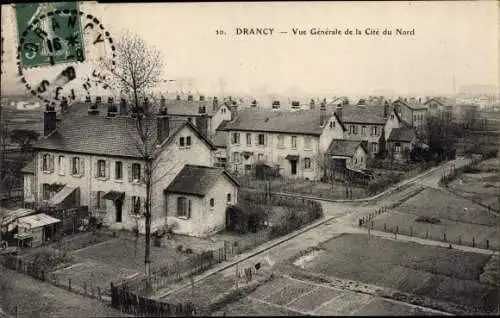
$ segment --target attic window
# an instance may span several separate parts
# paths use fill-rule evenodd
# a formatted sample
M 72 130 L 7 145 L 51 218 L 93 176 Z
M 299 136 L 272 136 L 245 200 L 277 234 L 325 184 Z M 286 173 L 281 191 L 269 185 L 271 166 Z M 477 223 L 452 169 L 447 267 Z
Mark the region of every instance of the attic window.
M 329 122 L 331 123 L 329 124 L 330 128 L 331 129 L 335 128 L 335 121 L 333 120 Z
M 191 146 L 191 136 L 187 136 L 186 139 L 186 146 L 189 147 Z
M 394 118 L 394 114 L 390 114 L 392 115 L 390 117 L 392 121 Z

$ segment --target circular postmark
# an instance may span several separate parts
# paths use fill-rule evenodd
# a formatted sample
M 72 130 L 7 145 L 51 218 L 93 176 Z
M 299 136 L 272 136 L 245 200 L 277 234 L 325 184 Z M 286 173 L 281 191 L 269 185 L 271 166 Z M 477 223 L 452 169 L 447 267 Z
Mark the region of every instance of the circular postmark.
M 110 89 L 105 76 L 100 74 L 100 62 L 105 59 L 110 62 L 111 71 L 115 64 L 115 48 L 113 40 L 109 32 L 104 27 L 99 19 L 93 15 L 82 12 L 75 6 L 71 8 L 65 7 L 63 2 L 61 7 L 57 7 L 39 4 L 24 16 L 20 12 L 16 12 L 18 19 L 18 31 L 23 30 L 18 36 L 19 42 L 17 57 L 18 76 L 25 87 L 32 95 L 37 97 L 47 104 L 52 104 L 83 99 L 82 94 L 88 100 L 91 95 L 97 95 Z M 24 29 L 20 28 L 20 17 L 24 19 Z

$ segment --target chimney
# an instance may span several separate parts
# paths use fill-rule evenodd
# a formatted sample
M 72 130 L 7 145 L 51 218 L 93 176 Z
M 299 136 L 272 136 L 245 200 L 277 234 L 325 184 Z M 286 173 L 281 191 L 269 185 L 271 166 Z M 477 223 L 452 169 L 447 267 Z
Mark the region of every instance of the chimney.
M 148 97 L 146 97 L 144 98 L 143 109 L 144 113 L 147 113 L 149 111 L 150 105 Z
M 163 142 L 169 135 L 169 118 L 167 108 L 165 107 L 166 108 L 161 108 L 159 114 L 158 113 L 156 117 L 157 127 L 157 143 L 159 144 Z
M 251 104 L 252 109 L 253 108 L 257 107 L 257 101 L 254 99 Z
M 205 101 L 205 99 L 204 95 L 200 95 L 199 100 L 201 101 Z
M 422 98 L 420 96 L 419 98 L 419 103 L 423 102 L 422 101 Z
M 326 104 L 322 103 L 321 102 L 320 109 L 320 125 L 322 128 L 325 124 L 326 120 Z
M 102 100 L 100 96 L 97 96 L 94 104 L 89 106 L 88 111 L 89 114 L 94 115 L 98 115 L 99 113 L 99 108 L 98 108 Z
M 238 112 L 238 108 L 237 104 L 233 104 L 231 107 L 231 120 L 233 120 L 237 118 Z
M 119 115 L 122 116 L 127 116 L 127 103 L 125 98 L 121 98 L 120 102 L 119 111 Z
M 193 100 L 193 96 L 192 95 L 188 95 L 187 100 L 188 102 L 192 102 Z
M 161 96 L 160 103 L 160 109 L 165 108 L 166 106 L 166 98 L 163 96 Z
M 311 109 L 315 109 L 315 104 L 314 99 L 311 99 L 309 104 L 310 108 Z
M 177 94 L 176 99 L 176 100 L 180 100 L 181 99 L 179 94 L 178 96 Z
M 203 136 L 208 137 L 208 115 L 205 113 L 204 112 L 201 116 L 197 117 L 196 118 L 196 126 L 199 131 Z
M 389 105 L 387 101 L 384 104 L 384 118 L 387 118 L 389 114 Z
M 343 117 L 343 107 L 344 106 L 338 105 L 335 112 L 339 120 L 341 121 L 343 120 L 342 115 Z
M 86 96 L 85 101 L 85 103 L 90 104 L 91 102 L 91 97 L 90 96 Z
M 45 110 L 44 113 L 44 136 L 48 136 L 56 130 L 57 117 L 54 105 L 52 104 L 51 106 L 47 105 Z
M 273 100 L 272 107 L 274 109 L 279 109 L 280 107 L 280 101 L 276 100 L 274 102 Z
M 62 100 L 60 104 L 61 112 L 63 114 L 67 112 L 68 108 L 68 102 L 66 98 L 67 97 L 62 97 Z
M 216 111 L 218 107 L 218 99 L 215 95 L 213 98 L 213 111 Z

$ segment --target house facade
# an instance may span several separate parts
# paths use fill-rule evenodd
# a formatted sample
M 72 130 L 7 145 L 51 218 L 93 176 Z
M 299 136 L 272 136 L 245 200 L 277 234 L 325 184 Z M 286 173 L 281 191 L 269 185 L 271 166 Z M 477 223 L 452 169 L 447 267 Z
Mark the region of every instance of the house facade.
M 383 151 L 385 144 L 384 131 L 389 113 L 390 108 L 388 104 L 384 105 L 372 105 L 368 106 L 364 105 L 351 105 L 335 106 L 336 113 L 345 126 L 347 130 L 345 137 L 346 140 L 358 141 L 363 141 L 370 156 L 375 156 Z
M 251 174 L 257 163 L 266 163 L 277 168 L 282 176 L 294 178 L 307 178 L 314 181 L 321 177 L 321 161 L 332 139 L 343 139 L 345 128 L 338 118 L 334 113 L 327 113 L 326 109 L 319 110 L 299 110 L 291 112 L 262 110 L 258 111 L 243 111 L 232 121 L 227 124 L 223 130 L 227 133 L 227 144 L 228 168 L 241 174 Z
M 104 225 L 116 229 L 131 229 L 137 226 L 140 232 L 144 232 L 144 217 L 146 197 L 146 185 L 144 181 L 147 165 L 142 154 L 144 149 L 150 149 L 152 156 L 152 171 L 151 210 L 153 230 L 165 225 L 169 213 L 167 196 L 163 192 L 187 164 L 212 167 L 214 163 L 213 153 L 216 148 L 190 121 L 172 120 L 169 116 L 159 115 L 144 124 L 150 125 L 152 134 L 144 146 L 138 136 L 134 120 L 130 115 L 110 117 L 95 111 L 91 114 L 69 114 L 59 123 L 55 123 L 55 112 L 49 109 L 44 115 L 45 136 L 36 146 L 37 152 L 34 163 L 34 200 L 43 204 L 58 205 L 68 196 L 72 195 L 78 205 L 88 206 L 92 214 L 102 220 Z M 225 218 L 225 211 L 217 211 L 221 216 Z
M 410 152 L 411 152 L 417 143 L 417 137 L 414 128 L 407 127 L 403 126 L 404 127 L 396 128 L 392 129 L 387 141 L 389 154 L 393 159 L 400 160 L 405 160 L 409 159 Z
M 414 127 L 419 131 L 424 130 L 426 123 L 426 117 L 428 113 L 428 109 L 427 105 L 423 103 L 421 99 L 397 99 L 393 104 L 393 106 L 398 112 L 403 120 L 407 123 Z

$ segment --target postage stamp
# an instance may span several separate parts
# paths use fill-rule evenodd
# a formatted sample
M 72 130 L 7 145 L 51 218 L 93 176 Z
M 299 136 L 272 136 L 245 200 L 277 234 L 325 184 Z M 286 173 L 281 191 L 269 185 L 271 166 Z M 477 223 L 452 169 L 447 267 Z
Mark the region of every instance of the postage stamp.
M 99 61 L 112 59 L 114 66 L 115 48 L 112 37 L 98 18 L 91 14 L 82 12 L 78 7 L 77 2 L 61 2 L 46 4 L 28 4 L 16 5 L 15 9 L 18 37 L 17 67 L 21 82 L 32 95 L 37 97 L 47 104 L 58 104 L 64 100 L 71 101 L 82 100 L 90 95 L 105 94 L 109 87 L 104 75 L 99 73 Z
M 84 52 L 85 53 L 81 21 L 75 13 L 78 12 L 78 2 L 61 2 L 59 3 L 40 3 L 20 4 L 16 5 L 17 35 L 20 43 L 23 47 L 23 53 L 21 56 L 21 62 L 23 67 L 33 67 L 79 61 L 82 62 L 85 60 Z

